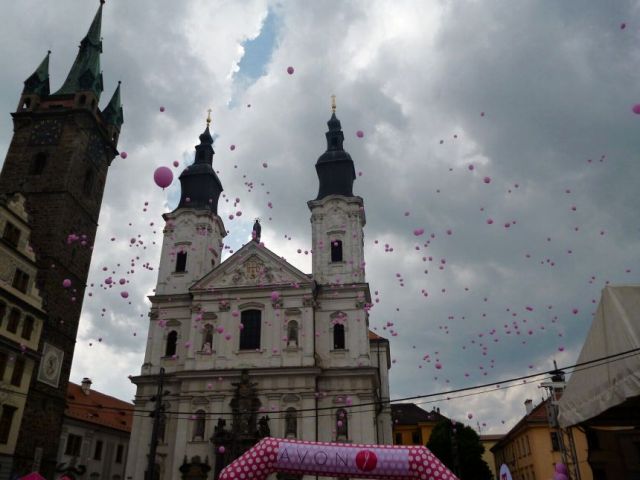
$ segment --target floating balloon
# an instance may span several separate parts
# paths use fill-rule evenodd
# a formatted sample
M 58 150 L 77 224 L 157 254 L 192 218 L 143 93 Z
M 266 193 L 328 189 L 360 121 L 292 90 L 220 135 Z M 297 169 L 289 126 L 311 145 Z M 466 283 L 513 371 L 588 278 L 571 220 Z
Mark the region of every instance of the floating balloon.
M 233 143 L 231 146 L 230 144 L 230 150 L 233 151 L 234 151 L 236 147 Z
M 64 288 L 68 288 L 70 287 L 72 283 L 70 279 L 64 279 L 62 283 Z
M 174 167 L 178 167 L 179 166 L 179 162 L 178 161 L 174 161 L 173 164 Z
M 160 112 L 164 112 L 165 111 L 165 107 L 164 106 L 160 106 L 160 109 L 159 107 Z
M 356 136 L 359 138 L 363 138 L 364 134 L 365 133 L 361 130 L 359 130 L 356 132 Z
M 287 73 L 290 75 L 292 75 L 294 72 L 294 68 L 291 66 L 290 65 L 287 69 Z
M 167 167 L 162 166 L 157 168 L 154 173 L 154 180 L 157 185 L 163 189 L 169 186 L 172 182 L 173 178 L 173 174 L 171 170 Z
M 128 155 L 127 152 L 123 151 L 124 152 L 120 152 L 120 156 L 122 159 L 126 159 Z
M 632 109 L 633 113 L 638 114 L 640 114 L 640 104 L 635 104 Z

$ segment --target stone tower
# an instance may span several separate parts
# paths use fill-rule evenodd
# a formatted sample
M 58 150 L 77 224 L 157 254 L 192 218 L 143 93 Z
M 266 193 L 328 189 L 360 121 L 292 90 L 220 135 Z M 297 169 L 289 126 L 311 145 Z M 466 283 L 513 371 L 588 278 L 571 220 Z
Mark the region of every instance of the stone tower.
M 100 70 L 102 5 L 102 1 L 86 35 L 81 42 L 77 56 L 62 87 L 51 94 L 49 88 L 49 54 L 33 74 L 26 79 L 16 113 L 12 113 L 14 132 L 0 176 L 0 194 L 19 192 L 24 195 L 32 226 L 31 244 L 36 255 L 38 271 L 35 281 L 41 292 L 48 319 L 44 325 L 38 350 L 42 357 L 31 382 L 17 444 L 14 464 L 15 470 L 20 476 L 37 468 L 48 478 L 53 478 L 66 392 L 82 305 L 108 168 L 117 153 L 116 149 L 123 118 L 119 86 L 105 109 L 98 109 L 104 81 Z M 63 288 L 64 279 L 71 280 L 71 287 Z

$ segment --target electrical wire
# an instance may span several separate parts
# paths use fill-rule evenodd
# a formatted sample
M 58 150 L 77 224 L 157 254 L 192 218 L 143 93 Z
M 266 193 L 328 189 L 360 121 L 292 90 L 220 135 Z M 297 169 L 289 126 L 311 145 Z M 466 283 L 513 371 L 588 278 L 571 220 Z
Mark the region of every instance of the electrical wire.
M 315 408 L 296 409 L 296 414 L 304 412 L 313 412 L 313 415 L 300 416 L 296 418 L 315 418 L 317 411 L 326 410 L 332 410 L 330 414 L 320 414 L 316 416 L 334 416 L 333 411 L 337 408 L 360 412 L 374 411 L 382 405 L 422 399 L 447 396 L 436 400 L 425 400 L 419 404 L 430 403 L 435 403 L 439 401 L 448 401 L 497 391 L 516 386 L 528 385 L 527 380 L 547 375 L 550 380 L 556 372 L 571 370 L 575 372 L 593 368 L 634 356 L 640 353 L 640 348 L 636 348 L 614 354 L 548 371 L 531 374 L 479 385 L 440 392 L 412 396 L 389 400 L 383 400 L 352 405 L 345 405 Z M 109 407 L 72 402 L 66 404 L 97 410 L 112 410 L 132 412 L 134 416 L 147 417 L 155 410 L 137 409 L 130 409 L 114 407 Z M 170 415 L 174 418 L 194 418 L 194 412 L 174 411 L 164 411 L 164 415 Z M 271 414 L 286 414 L 286 410 L 246 412 L 246 414 L 266 415 Z M 220 417 L 229 417 L 234 416 L 232 412 L 217 413 L 213 412 L 205 412 L 204 418 L 215 416 Z M 497 389 L 491 389 L 473 393 L 474 390 L 484 389 L 489 387 L 497 387 Z M 355 410 L 359 407 L 376 407 L 366 410 Z M 451 394 L 473 392 L 452 397 Z M 276 416 L 269 419 L 281 419 L 286 417 Z M 513 385 L 507 385 L 519 381 L 523 382 Z M 169 396 L 168 401 L 174 399 Z

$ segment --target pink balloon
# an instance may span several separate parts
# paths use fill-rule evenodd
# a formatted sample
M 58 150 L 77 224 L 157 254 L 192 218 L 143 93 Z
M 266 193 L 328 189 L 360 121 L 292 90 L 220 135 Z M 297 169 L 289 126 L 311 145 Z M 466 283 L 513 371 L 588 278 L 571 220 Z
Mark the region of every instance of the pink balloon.
M 287 73 L 290 75 L 292 75 L 294 72 L 294 68 L 291 66 L 290 65 L 287 69 Z
M 633 113 L 638 114 L 640 114 L 640 104 L 635 104 L 632 109 Z
M 160 109 L 159 107 L 160 112 L 164 112 L 165 111 L 165 107 L 164 106 L 160 106 Z
M 124 159 L 126 159 L 128 155 L 127 152 L 123 151 L 124 152 L 120 152 L 120 157 Z
M 68 288 L 70 287 L 72 283 L 70 279 L 64 279 L 63 282 L 63 286 L 64 288 Z
M 178 167 L 179 166 L 179 162 L 178 161 L 174 161 L 173 164 L 174 167 Z
M 363 138 L 364 134 L 364 132 L 360 130 L 359 129 L 356 133 L 356 136 L 359 138 Z
M 125 299 L 128 298 L 129 294 L 127 291 L 122 291 L 120 295 L 121 295 L 121 297 Z
M 483 180 L 485 184 L 489 184 L 491 182 L 491 178 L 487 176 L 483 178 Z
M 230 147 L 230 150 L 233 151 L 235 150 L 236 146 L 232 144 Z
M 171 185 L 173 178 L 173 174 L 171 170 L 167 167 L 162 166 L 157 168 L 154 173 L 154 180 L 157 185 L 163 189 Z

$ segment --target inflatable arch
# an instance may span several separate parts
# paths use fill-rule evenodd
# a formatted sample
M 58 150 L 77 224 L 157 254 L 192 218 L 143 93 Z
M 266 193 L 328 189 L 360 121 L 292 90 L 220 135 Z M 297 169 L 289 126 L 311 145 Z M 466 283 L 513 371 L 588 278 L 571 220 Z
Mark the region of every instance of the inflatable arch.
M 273 438 L 265 438 L 226 467 L 219 476 L 219 480 L 264 480 L 272 473 L 282 473 L 316 475 L 331 477 L 337 477 L 397 480 L 459 480 L 425 446 L 367 445 L 355 444 L 314 442 Z

